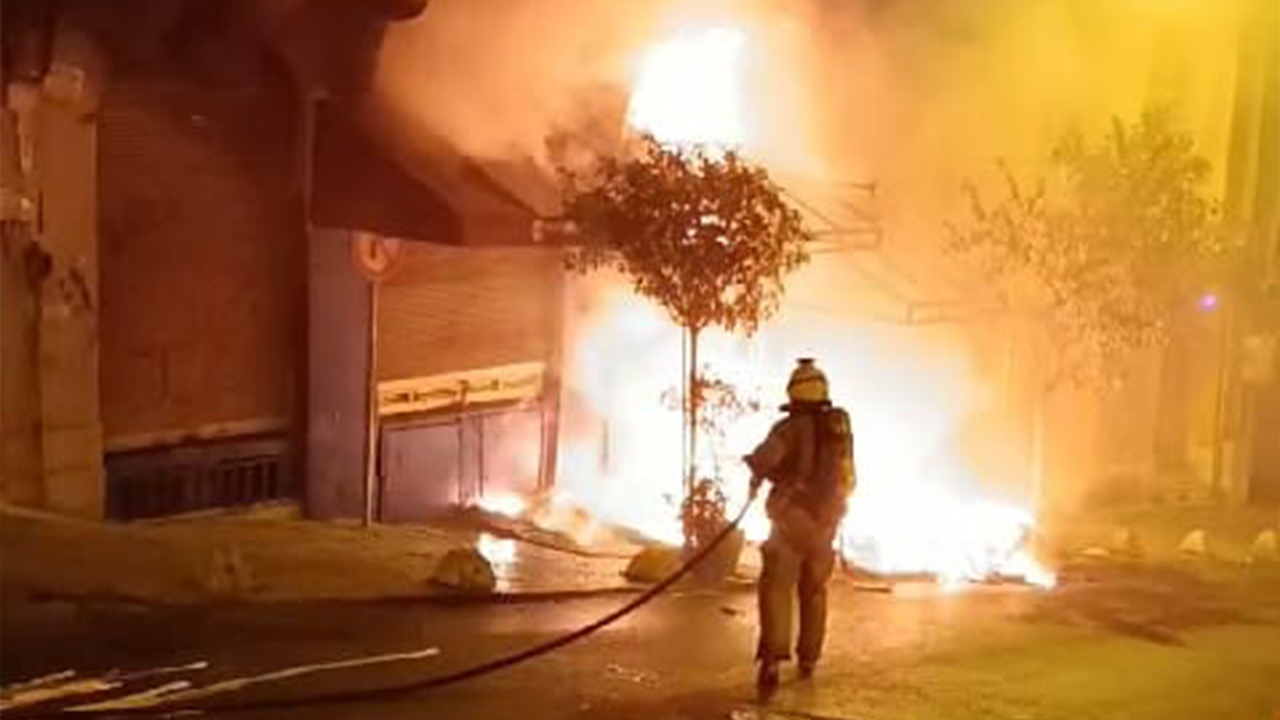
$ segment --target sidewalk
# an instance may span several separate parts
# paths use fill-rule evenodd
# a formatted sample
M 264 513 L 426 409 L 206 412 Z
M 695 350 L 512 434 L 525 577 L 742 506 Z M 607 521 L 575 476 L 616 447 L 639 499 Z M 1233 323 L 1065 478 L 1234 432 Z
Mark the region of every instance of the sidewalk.
M 507 529 L 506 538 L 480 530 L 484 525 L 452 522 L 439 526 L 377 525 L 366 528 L 354 523 L 329 523 L 255 514 L 186 518 L 126 525 L 86 522 L 3 505 L 0 510 L 0 587 L 7 598 L 122 601 L 163 604 L 259 602 L 430 600 L 515 600 L 633 590 L 641 587 L 621 577 L 629 556 L 616 546 L 595 555 L 588 548 L 558 548 L 544 536 L 521 541 L 517 529 Z

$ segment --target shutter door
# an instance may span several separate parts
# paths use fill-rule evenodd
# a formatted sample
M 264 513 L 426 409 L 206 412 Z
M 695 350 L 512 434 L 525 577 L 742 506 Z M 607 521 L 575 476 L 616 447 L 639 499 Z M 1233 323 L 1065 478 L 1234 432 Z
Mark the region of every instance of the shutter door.
M 164 71 L 113 76 L 100 111 L 99 164 L 101 231 L 101 363 L 104 424 L 109 447 L 161 444 L 191 435 L 245 432 L 286 425 L 293 415 L 304 322 L 305 245 L 299 207 L 291 189 L 292 116 L 288 94 L 277 86 L 225 89 L 201 84 Z
M 404 266 L 382 287 L 379 302 L 379 338 L 378 379 L 395 380 L 530 361 L 548 362 L 554 353 L 563 269 L 559 251 L 542 248 L 462 248 L 410 242 Z

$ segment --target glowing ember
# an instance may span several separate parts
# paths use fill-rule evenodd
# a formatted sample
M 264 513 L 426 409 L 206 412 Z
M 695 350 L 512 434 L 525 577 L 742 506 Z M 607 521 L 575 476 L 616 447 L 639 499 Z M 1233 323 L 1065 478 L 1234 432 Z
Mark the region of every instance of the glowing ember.
M 716 27 L 685 32 L 653 47 L 643 57 L 628 112 L 629 124 L 636 129 L 651 133 L 661 141 L 673 143 L 737 146 L 746 141 L 742 59 L 747 46 L 747 37 L 743 31 L 733 28 Z

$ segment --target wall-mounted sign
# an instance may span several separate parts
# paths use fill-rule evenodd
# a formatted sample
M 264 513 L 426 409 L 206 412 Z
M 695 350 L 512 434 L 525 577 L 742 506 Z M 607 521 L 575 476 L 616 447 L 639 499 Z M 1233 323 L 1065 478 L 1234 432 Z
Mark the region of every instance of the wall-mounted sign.
M 381 382 L 378 386 L 379 416 L 391 416 L 499 402 L 514 402 L 536 400 L 541 396 L 544 384 L 544 363 L 530 362 L 432 376 Z
M 370 281 L 377 282 L 384 280 L 396 271 L 403 263 L 404 249 L 402 240 L 394 238 L 387 238 L 374 233 L 357 233 L 352 243 L 352 259 L 358 270 Z

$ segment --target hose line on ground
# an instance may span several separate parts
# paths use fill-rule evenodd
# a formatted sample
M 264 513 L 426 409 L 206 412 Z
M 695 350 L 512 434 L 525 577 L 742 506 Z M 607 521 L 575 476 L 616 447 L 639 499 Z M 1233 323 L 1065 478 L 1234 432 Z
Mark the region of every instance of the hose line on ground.
M 746 502 L 733 520 L 708 543 L 700 548 L 673 573 L 617 609 L 574 631 L 520 651 L 467 668 L 437 676 L 400 684 L 373 688 L 339 691 L 297 697 L 222 703 L 157 705 L 109 710 L 105 709 L 85 710 L 64 709 L 13 713 L 9 718 L 30 720 L 45 718 L 97 718 L 170 715 L 193 713 L 222 713 L 293 709 L 322 705 L 346 705 L 362 703 L 437 689 L 467 681 L 523 663 L 568 645 L 612 624 L 643 606 L 678 582 L 709 556 L 741 523 L 755 497 Z

